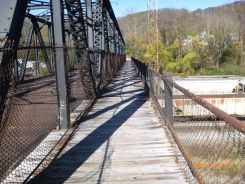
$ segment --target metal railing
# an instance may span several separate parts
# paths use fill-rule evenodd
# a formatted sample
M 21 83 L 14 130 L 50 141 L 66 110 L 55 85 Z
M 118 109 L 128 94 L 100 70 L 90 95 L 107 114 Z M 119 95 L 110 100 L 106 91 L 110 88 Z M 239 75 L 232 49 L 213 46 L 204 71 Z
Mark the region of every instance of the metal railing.
M 137 60 L 133 59 L 134 62 L 138 71 L 149 88 L 151 97 L 155 105 L 163 118 L 180 150 L 185 158 L 191 171 L 199 183 L 242 183 L 245 179 L 245 134 L 245 123 L 226 113 L 184 88 L 175 83 L 170 76 L 161 75 L 151 68 Z

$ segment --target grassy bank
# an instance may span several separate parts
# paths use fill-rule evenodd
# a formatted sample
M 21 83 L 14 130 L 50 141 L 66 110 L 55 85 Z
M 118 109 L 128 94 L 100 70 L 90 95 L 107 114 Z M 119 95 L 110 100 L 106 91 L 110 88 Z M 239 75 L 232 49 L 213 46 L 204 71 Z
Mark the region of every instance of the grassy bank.
M 232 75 L 245 76 L 245 66 L 239 66 L 231 64 L 226 64 L 228 65 L 225 65 L 221 68 L 204 68 L 200 69 L 200 71 L 196 74 L 199 75 Z

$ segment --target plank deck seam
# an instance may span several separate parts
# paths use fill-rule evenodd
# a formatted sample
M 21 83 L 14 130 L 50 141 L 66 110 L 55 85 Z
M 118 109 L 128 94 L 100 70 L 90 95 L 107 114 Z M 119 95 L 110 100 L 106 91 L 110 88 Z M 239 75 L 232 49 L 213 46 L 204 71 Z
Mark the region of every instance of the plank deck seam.
M 157 117 L 148 99 L 146 91 L 144 89 L 131 61 L 127 61 L 122 68 L 116 77 L 109 86 L 107 91 L 101 97 L 97 102 L 84 120 L 82 121 L 71 140 L 50 167 L 40 175 L 33 179 L 30 183 L 130 183 L 187 183 L 185 179 L 184 173 L 176 162 L 176 156 L 173 150 L 172 144 L 159 122 Z

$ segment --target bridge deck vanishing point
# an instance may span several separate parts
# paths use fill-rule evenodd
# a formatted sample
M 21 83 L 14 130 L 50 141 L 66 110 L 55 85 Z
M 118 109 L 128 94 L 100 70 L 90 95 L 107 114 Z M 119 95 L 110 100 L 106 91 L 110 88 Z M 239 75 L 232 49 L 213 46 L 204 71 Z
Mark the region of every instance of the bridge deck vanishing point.
M 172 145 L 165 131 L 161 126 L 155 113 L 148 100 L 147 93 L 144 89 L 131 61 L 127 61 L 109 86 L 106 92 L 101 97 L 87 116 L 81 123 L 70 141 L 61 153 L 45 171 L 29 182 L 32 183 L 127 183 L 142 183 L 146 184 L 171 183 L 186 183 L 183 171 L 180 168 L 176 161 Z

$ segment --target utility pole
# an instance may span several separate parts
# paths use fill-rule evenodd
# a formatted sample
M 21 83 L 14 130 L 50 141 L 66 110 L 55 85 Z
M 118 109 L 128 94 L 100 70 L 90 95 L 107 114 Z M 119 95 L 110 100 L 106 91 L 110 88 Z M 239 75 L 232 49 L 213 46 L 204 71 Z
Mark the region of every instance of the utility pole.
M 153 57 L 155 64 L 156 62 L 156 68 L 158 71 L 159 67 L 159 39 L 158 22 L 158 7 L 157 0 L 147 0 L 148 14 L 148 31 L 149 45 L 153 45 L 153 47 L 156 43 L 156 51 L 157 52 L 153 53 L 154 59 Z

